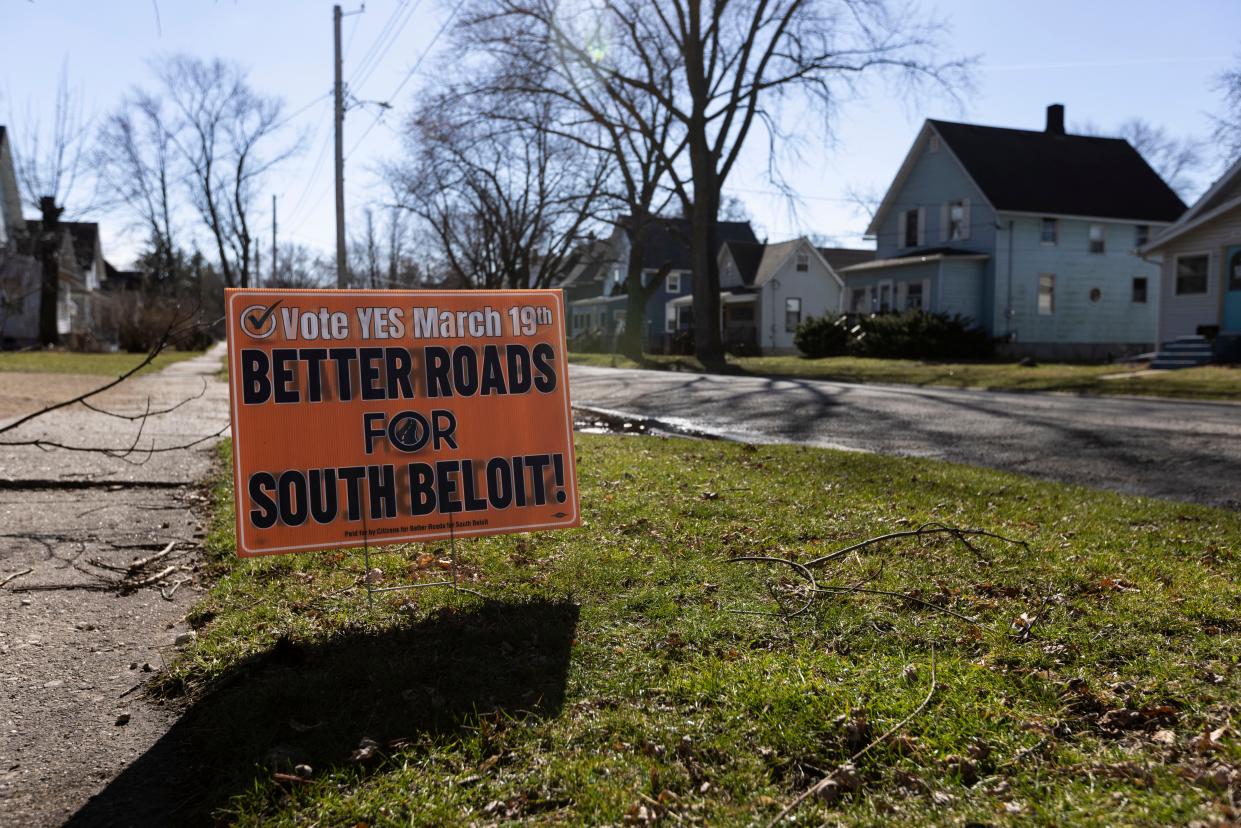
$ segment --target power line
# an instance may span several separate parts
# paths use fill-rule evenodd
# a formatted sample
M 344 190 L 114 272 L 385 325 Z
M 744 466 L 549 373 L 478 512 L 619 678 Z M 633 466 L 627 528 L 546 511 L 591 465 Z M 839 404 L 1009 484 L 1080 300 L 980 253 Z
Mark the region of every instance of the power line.
M 437 31 L 428 45 L 394 91 L 386 100 L 390 102 L 395 100 L 403 88 L 419 69 L 425 59 L 433 49 L 438 40 L 446 30 L 464 4 L 464 0 L 459 0 L 448 17 Z M 355 152 L 383 116 L 384 112 L 382 109 L 374 118 L 347 154 L 347 158 Z
M 364 70 L 360 68 L 356 70 L 357 76 L 354 86 L 359 89 L 366 83 L 382 62 L 388 52 L 395 43 L 419 7 L 422 0 L 416 0 L 408 5 L 405 16 L 393 31 L 386 43 L 371 62 L 369 67 Z

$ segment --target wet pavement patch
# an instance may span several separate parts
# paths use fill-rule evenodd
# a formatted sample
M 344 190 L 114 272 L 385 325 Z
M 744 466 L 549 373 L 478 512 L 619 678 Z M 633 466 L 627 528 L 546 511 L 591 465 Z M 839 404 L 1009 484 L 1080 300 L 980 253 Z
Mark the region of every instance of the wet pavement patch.
M 589 434 L 617 434 L 643 436 L 678 436 L 709 440 L 726 439 L 720 435 L 656 418 L 637 416 L 604 409 L 574 406 L 573 410 L 575 431 Z

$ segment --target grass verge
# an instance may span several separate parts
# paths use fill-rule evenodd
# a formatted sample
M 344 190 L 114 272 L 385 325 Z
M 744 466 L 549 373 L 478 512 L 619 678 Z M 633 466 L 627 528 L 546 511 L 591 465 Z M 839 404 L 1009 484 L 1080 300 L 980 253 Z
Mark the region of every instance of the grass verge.
M 131 369 L 145 358 L 145 354 L 115 353 L 88 353 L 64 351 L 40 351 L 0 352 L 0 372 L 58 373 L 108 376 L 117 376 Z M 170 364 L 201 355 L 202 351 L 177 351 L 167 350 L 160 353 L 141 373 L 160 370 Z
M 461 542 L 464 576 L 487 600 L 435 590 L 386 594 L 367 610 L 360 552 L 330 552 L 241 561 L 234 559 L 229 480 L 220 479 L 209 546 L 218 580 L 189 618 L 199 635 L 172 664 L 159 687 L 192 703 L 182 728 L 204 814 L 247 825 L 356 824 L 751 824 L 773 818 L 782 805 L 918 706 L 928 691 L 930 651 L 937 653 L 938 689 L 928 710 L 867 756 L 825 797 L 803 804 L 796 824 L 1171 824 L 1239 818 L 1241 743 L 1230 720 L 1241 703 L 1240 515 L 1210 508 L 1128 497 L 945 463 L 802 448 L 583 435 L 577 439 L 584 525 L 580 530 Z M 822 581 L 901 593 L 979 619 L 978 627 L 912 601 L 858 594 L 824 596 L 795 619 L 734 613 L 796 604 L 800 582 L 784 568 L 726 561 L 743 555 L 777 555 L 805 561 L 854 540 L 933 520 L 985 528 L 1029 541 L 1030 549 L 981 541 L 979 556 L 944 537 L 895 542 L 843 559 Z M 442 577 L 443 547 L 408 546 L 371 556 L 386 582 Z M 1037 617 L 1030 639 L 1014 639 L 1012 623 Z
M 942 363 L 850 357 L 811 359 L 796 356 L 728 357 L 729 364 L 737 373 L 863 383 L 887 383 L 1007 391 L 1051 391 L 1105 395 L 1136 395 L 1173 398 L 1241 401 L 1241 366 L 1208 366 L 1164 372 L 1138 372 L 1130 376 L 1114 377 L 1127 371 L 1124 365 L 1095 365 L 1052 363 L 1025 368 L 1014 363 Z M 702 366 L 693 356 L 646 355 L 641 364 L 621 355 L 571 353 L 570 362 L 602 367 L 643 368 L 659 370 L 703 371 Z

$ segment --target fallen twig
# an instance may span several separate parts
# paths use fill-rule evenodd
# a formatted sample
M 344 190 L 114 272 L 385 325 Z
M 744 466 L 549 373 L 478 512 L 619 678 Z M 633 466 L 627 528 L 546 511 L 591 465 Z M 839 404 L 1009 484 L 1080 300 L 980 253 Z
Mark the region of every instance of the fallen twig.
M 129 571 L 134 571 L 144 568 L 150 564 L 166 556 L 171 552 L 178 542 L 176 539 L 168 543 L 161 551 L 145 558 L 134 560 L 128 567 Z
M 889 739 L 916 717 L 929 705 L 937 688 L 936 666 L 934 646 L 932 644 L 930 661 L 931 683 L 927 696 L 913 711 L 878 737 L 852 755 L 848 761 L 840 765 L 818 782 L 800 794 L 792 801 L 773 819 L 768 824 L 768 828 L 776 825 L 788 816 L 808 798 L 821 792 L 846 765 L 855 762 L 878 745 Z
M 804 567 L 815 567 L 842 557 L 854 551 L 886 541 L 901 538 L 923 536 L 933 534 L 947 534 L 952 536 L 977 555 L 981 555 L 978 549 L 968 541 L 968 537 L 989 537 L 1029 549 L 1027 541 L 1010 538 L 981 529 L 964 529 L 935 522 L 923 524 L 915 529 L 891 533 L 867 539 L 831 553 L 805 562 Z
M 786 618 L 792 618 L 805 612 L 812 605 L 814 598 L 814 593 L 819 590 L 814 574 L 805 566 L 797 562 L 783 558 L 771 556 L 743 556 L 728 559 L 728 562 L 755 562 L 778 563 L 788 566 L 795 571 L 810 584 L 811 592 L 803 605 L 790 613 L 773 613 L 755 610 L 744 610 L 732 609 L 728 611 L 738 614 L 772 616 Z
M 2 580 L 0 580 L 0 588 L 4 587 L 10 582 L 34 571 L 31 567 L 24 570 L 7 576 Z
M 146 586 L 154 584 L 176 571 L 178 567 L 174 565 L 170 565 L 164 569 L 150 576 L 137 580 L 126 579 L 121 581 L 118 585 L 123 591 L 131 591 Z
M 178 580 L 173 583 L 170 589 L 161 587 L 160 591 L 162 596 L 165 600 L 172 601 L 177 590 L 183 585 L 193 580 L 191 576 Z

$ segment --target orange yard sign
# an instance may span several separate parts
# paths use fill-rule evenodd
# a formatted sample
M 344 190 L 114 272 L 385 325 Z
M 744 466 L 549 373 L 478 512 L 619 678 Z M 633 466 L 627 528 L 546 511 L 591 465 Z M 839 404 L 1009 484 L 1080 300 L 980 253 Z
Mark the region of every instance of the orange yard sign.
M 232 290 L 226 292 L 238 554 L 252 556 L 371 544 L 383 544 L 580 526 L 561 292 L 549 290 L 499 291 Z

